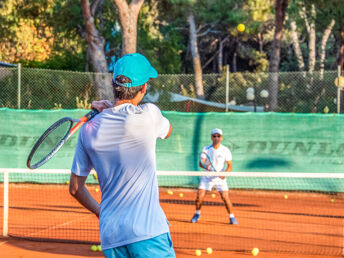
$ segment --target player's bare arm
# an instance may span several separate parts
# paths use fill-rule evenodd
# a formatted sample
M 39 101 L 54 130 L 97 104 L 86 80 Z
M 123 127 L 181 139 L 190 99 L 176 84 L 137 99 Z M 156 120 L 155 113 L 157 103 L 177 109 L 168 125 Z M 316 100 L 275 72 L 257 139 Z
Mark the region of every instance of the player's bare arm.
M 232 171 L 232 167 L 233 167 L 232 163 L 232 159 L 231 161 L 226 161 L 227 167 L 225 171 L 225 172 L 229 172 Z
M 230 172 L 232 169 L 232 161 L 226 161 L 227 167 L 225 171 L 226 172 Z M 225 179 L 225 176 L 222 176 L 219 178 L 224 179 Z
M 85 182 L 87 178 L 88 177 L 82 176 L 78 176 L 71 172 L 69 191 L 72 196 L 82 205 L 87 209 L 93 213 L 98 217 L 99 217 L 100 212 L 100 208 L 98 203 L 91 195 L 85 186 Z
M 172 126 L 170 123 L 169 131 L 166 136 L 165 139 L 169 138 L 171 134 L 173 129 L 172 130 Z
M 110 108 L 114 105 L 108 100 L 102 100 L 98 101 L 92 101 L 91 108 L 91 109 L 95 109 L 99 111 L 100 112 L 101 112 L 105 109 Z

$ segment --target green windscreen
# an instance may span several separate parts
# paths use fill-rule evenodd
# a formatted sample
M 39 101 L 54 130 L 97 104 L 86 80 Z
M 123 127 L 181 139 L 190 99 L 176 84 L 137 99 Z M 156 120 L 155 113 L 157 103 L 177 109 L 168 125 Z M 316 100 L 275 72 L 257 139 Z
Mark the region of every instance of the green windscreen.
M 221 128 L 224 134 L 222 143 L 231 149 L 233 157 L 233 171 L 296 172 L 344 172 L 344 115 L 305 114 L 255 113 L 194 113 L 162 112 L 169 119 L 173 127 L 173 132 L 170 138 L 165 140 L 157 140 L 157 170 L 176 170 L 191 171 L 198 170 L 199 154 L 204 146 L 211 144 L 210 131 L 216 127 Z M 0 109 L 0 167 L 25 168 L 27 156 L 38 137 L 55 121 L 66 116 L 77 118 L 85 114 L 86 110 L 26 111 L 25 110 Z M 76 134 L 68 141 L 53 159 L 42 168 L 70 168 L 77 139 Z
M 169 119 L 173 127 L 171 138 L 164 140 L 157 139 L 157 169 L 164 171 L 194 171 L 201 170 L 198 165 L 199 157 L 202 147 L 211 144 L 210 131 L 216 127 L 223 129 L 223 144 L 231 149 L 233 157 L 233 172 L 280 172 L 313 173 L 342 173 L 344 169 L 344 119 L 343 115 L 266 113 L 196 113 L 162 112 Z M 65 116 L 76 118 L 85 114 L 88 110 L 64 110 L 44 111 L 14 110 L 5 108 L 0 110 L 0 168 L 25 168 L 27 156 L 36 140 L 52 123 Z M 53 169 L 69 169 L 72 163 L 77 137 L 76 135 L 71 138 L 53 158 L 41 168 Z M 313 187 L 315 190 L 324 188 L 328 190 L 343 191 L 331 183 L 327 186 Z M 318 180 L 317 185 L 326 184 L 324 180 Z M 268 180 L 265 185 L 269 186 Z M 252 186 L 256 185 L 252 181 Z M 197 184 L 196 180 L 193 184 Z

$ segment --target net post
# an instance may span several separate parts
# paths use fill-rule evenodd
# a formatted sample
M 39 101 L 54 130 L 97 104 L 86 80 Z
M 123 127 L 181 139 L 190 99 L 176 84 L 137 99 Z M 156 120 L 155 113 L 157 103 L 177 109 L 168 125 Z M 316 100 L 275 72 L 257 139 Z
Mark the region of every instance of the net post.
M 4 204 L 3 211 L 3 237 L 7 237 L 8 235 L 8 215 L 9 201 L 8 194 L 9 174 L 8 170 L 5 170 L 3 171 L 4 175 L 4 181 L 3 179 L 4 187 L 4 196 L 3 194 L 4 201 L 3 206 Z

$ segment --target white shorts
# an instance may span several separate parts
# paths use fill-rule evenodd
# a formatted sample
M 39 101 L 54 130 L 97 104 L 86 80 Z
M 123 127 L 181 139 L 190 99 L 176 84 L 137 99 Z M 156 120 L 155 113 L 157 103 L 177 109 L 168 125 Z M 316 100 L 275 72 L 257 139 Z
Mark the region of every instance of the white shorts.
M 203 176 L 201 179 L 198 189 L 202 189 L 207 191 L 211 191 L 215 187 L 217 191 L 228 191 L 228 186 L 226 181 L 226 177 L 225 179 L 221 179 L 220 177 L 207 177 Z

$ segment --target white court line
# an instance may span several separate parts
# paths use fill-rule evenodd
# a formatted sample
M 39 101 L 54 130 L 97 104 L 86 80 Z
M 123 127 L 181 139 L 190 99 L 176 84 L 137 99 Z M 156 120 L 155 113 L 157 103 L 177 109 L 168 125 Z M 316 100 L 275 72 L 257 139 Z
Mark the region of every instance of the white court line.
M 88 218 L 86 217 L 90 215 L 88 214 L 80 218 L 78 218 L 74 220 L 68 221 L 70 222 L 65 222 L 61 224 L 53 226 L 48 227 L 48 228 L 43 229 L 39 231 L 34 232 L 27 235 L 24 237 L 31 237 L 33 236 L 49 230 L 53 230 L 58 228 L 61 227 L 68 225 L 76 221 L 80 221 L 86 218 Z
M 0 243 L 0 246 L 8 242 L 9 241 L 4 241 Z

